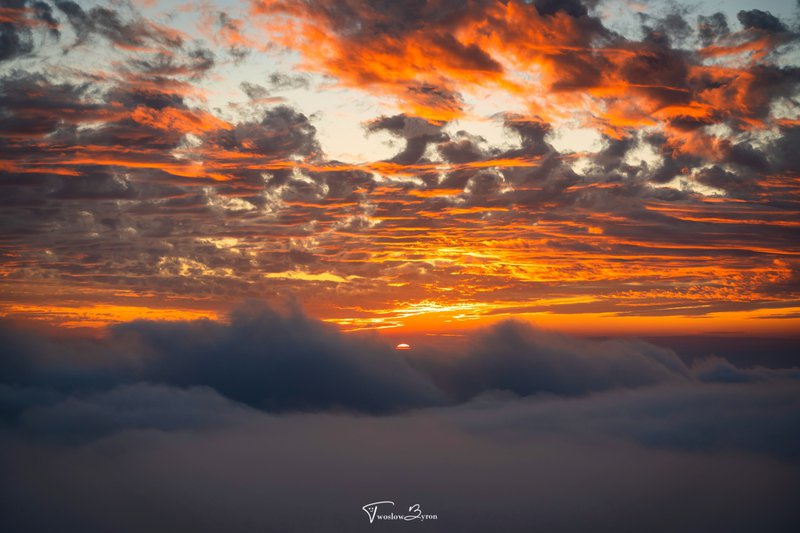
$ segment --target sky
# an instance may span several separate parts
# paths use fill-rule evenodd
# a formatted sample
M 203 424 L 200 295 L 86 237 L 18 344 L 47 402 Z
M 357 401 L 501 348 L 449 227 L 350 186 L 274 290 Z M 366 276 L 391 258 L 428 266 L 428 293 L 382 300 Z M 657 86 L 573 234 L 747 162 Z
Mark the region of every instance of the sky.
M 800 351 L 800 3 L 794 1 L 494 0 L 269 0 L 162 2 L 155 0 L 0 0 L 0 494 L 0 530 L 11 533 L 343 531 L 763 532 L 800 531 Z
M 388 335 L 457 334 L 511 317 L 578 334 L 789 334 L 800 324 L 798 286 L 798 94 L 797 3 L 676 2 L 548 1 L 325 2 L 33 2 L 8 0 L 0 12 L 0 165 L 3 208 L 0 214 L 0 314 L 69 328 L 97 328 L 132 319 L 221 319 L 242 301 L 297 302 L 312 315 L 351 331 L 382 330 Z

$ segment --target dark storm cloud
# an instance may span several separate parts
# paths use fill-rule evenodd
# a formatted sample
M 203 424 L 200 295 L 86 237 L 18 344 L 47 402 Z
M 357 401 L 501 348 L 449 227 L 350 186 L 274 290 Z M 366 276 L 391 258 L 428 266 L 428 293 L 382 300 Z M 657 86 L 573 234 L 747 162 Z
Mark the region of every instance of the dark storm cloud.
M 447 116 L 458 116 L 464 109 L 463 103 L 460 94 L 449 88 L 428 83 L 409 83 L 404 90 L 404 96 L 423 108 L 427 108 L 441 110 Z
M 800 89 L 800 67 L 794 66 L 761 65 L 751 69 L 754 78 L 752 83 L 743 94 L 743 99 L 748 108 L 750 116 L 761 119 L 766 119 L 770 111 L 770 106 L 782 99 L 795 97 Z
M 31 3 L 37 19 L 45 23 L 51 33 L 56 36 L 60 35 L 59 30 L 58 32 L 59 22 L 53 17 L 53 9 L 51 5 L 43 1 L 38 1 Z
M 19 29 L 9 23 L 4 22 L 0 24 L 0 61 L 8 60 L 23 55 L 30 53 L 33 49 L 33 45 L 30 32 L 27 28 Z
M 545 122 L 533 120 L 526 120 L 514 115 L 510 115 L 505 118 L 504 124 L 507 129 L 517 134 L 520 139 L 520 149 L 503 154 L 508 157 L 513 157 L 523 155 L 539 156 L 554 150 L 545 140 L 545 136 L 551 132 L 551 126 Z
M 623 61 L 619 70 L 620 77 L 630 83 L 642 86 L 644 93 L 665 105 L 689 101 L 692 96 L 684 89 L 688 86 L 689 65 L 684 51 L 672 48 L 668 40 L 663 34 L 654 31 L 648 33 L 642 42 L 642 53 Z
M 465 163 L 479 161 L 488 157 L 481 145 L 487 142 L 482 137 L 473 135 L 466 131 L 460 130 L 455 134 L 454 138 L 450 138 L 446 141 L 437 144 L 437 149 L 442 158 L 446 161 L 453 163 Z
M 322 161 L 323 153 L 316 136 L 316 128 L 306 115 L 291 107 L 284 105 L 280 105 L 263 110 L 258 119 L 239 122 L 229 129 L 221 129 L 210 132 L 204 137 L 205 149 L 211 158 L 218 149 L 249 157 L 256 168 L 250 169 L 245 163 L 246 159 L 241 159 L 230 171 L 237 181 L 253 183 L 263 186 L 266 178 L 270 188 L 287 184 L 293 171 L 288 161 L 295 160 Z M 271 162 L 278 163 L 278 168 L 268 170 L 258 167 Z M 259 92 L 257 88 L 248 85 L 244 88 L 254 94 Z M 303 183 L 296 183 L 297 187 L 303 187 Z M 296 190 L 291 188 L 289 195 Z M 226 191 L 224 184 L 220 189 Z
M 475 44 L 467 45 L 463 44 L 450 34 L 444 35 L 436 35 L 433 40 L 434 44 L 444 52 L 452 57 L 456 58 L 456 64 L 459 68 L 489 72 L 498 72 L 502 70 L 501 65 L 487 53 Z
M 604 146 L 592 159 L 592 163 L 600 173 L 600 176 L 613 176 L 615 172 L 633 171 L 629 166 L 624 163 L 624 158 L 629 151 L 636 145 L 636 139 L 628 136 L 627 138 L 619 139 L 608 138 L 604 139 Z
M 467 164 L 465 168 L 448 172 L 437 185 L 438 187 L 463 189 L 464 193 L 457 197 L 457 205 L 476 206 L 513 206 L 528 208 L 547 201 L 557 202 L 565 205 L 573 202 L 575 198 L 564 194 L 564 190 L 580 181 L 580 177 L 574 172 L 550 143 L 548 138 L 552 133 L 551 125 L 541 120 L 524 118 L 513 113 L 502 116 L 504 128 L 512 135 L 516 143 L 501 147 L 487 145 L 484 138 L 461 131 L 436 143 L 436 149 L 445 161 L 458 164 Z M 490 165 L 470 167 L 469 163 L 487 162 L 492 160 L 535 162 L 535 164 L 494 168 Z M 437 210 L 443 206 L 439 205 L 430 207 Z
M 770 168 L 765 151 L 756 148 L 750 143 L 744 141 L 733 145 L 727 150 L 726 157 L 729 163 L 757 171 L 766 171 Z

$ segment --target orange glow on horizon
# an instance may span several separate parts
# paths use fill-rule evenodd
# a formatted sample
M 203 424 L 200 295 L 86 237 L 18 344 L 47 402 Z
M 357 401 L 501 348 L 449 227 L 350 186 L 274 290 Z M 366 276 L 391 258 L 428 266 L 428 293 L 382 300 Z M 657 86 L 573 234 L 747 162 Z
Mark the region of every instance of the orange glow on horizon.
M 543 328 L 578 335 L 618 335 L 631 336 L 708 334 L 784 336 L 796 334 L 800 329 L 800 306 L 776 310 L 763 309 L 751 311 L 717 312 L 699 316 L 681 314 L 678 308 L 674 314 L 659 316 L 626 316 L 605 312 L 594 313 L 520 312 L 511 307 L 505 313 L 503 306 L 485 306 L 465 304 L 447 305 L 421 302 L 404 308 L 373 311 L 379 316 L 372 318 L 322 318 L 338 326 L 344 332 L 376 331 L 390 336 L 449 335 L 463 334 L 509 319 L 526 321 Z M 225 321 L 225 315 L 213 310 L 166 308 L 104 304 L 79 306 L 9 305 L 0 310 L 2 317 L 37 321 L 64 328 L 81 328 L 96 329 L 134 320 L 187 321 L 202 319 Z M 407 343 L 400 343 L 395 347 L 400 350 L 410 349 Z

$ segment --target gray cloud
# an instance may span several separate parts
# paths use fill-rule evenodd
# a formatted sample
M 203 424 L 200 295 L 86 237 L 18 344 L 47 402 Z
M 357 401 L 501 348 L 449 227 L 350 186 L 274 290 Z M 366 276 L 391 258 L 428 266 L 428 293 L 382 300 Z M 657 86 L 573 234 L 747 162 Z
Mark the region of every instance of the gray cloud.
M 708 382 L 756 382 L 797 378 L 796 369 L 787 373 L 763 368 L 738 368 L 722 359 L 700 359 L 687 366 L 672 350 L 637 340 L 585 340 L 539 330 L 525 323 L 507 321 L 473 335 L 465 352 L 455 357 L 423 349 L 406 358 L 376 338 L 343 336 L 334 327 L 309 318 L 296 310 L 281 312 L 254 302 L 233 312 L 227 324 L 207 320 L 177 323 L 138 321 L 112 327 L 103 341 L 50 339 L 18 330 L 8 323 L 0 332 L 5 347 L 0 383 L 26 392 L 34 405 L 40 405 L 38 391 L 53 390 L 64 397 L 92 395 L 122 385 L 142 382 L 181 387 L 206 387 L 227 398 L 268 412 L 344 410 L 371 413 L 389 413 L 418 408 L 461 403 L 484 394 L 498 391 L 523 396 L 550 395 L 577 396 L 618 389 L 630 389 L 663 384 L 684 384 Z M 10 422 L 25 411 L 25 404 L 7 393 L 5 411 Z
M 532 523 L 552 531 L 619 531 L 620 524 L 647 531 L 786 531 L 800 520 L 792 496 L 800 487 L 800 369 L 739 368 L 719 356 L 683 364 L 673 351 L 634 339 L 586 340 L 540 331 L 520 323 L 504 323 L 464 340 L 455 354 L 424 348 L 408 360 L 374 337 L 346 336 L 295 311 L 282 313 L 254 304 L 236 311 L 228 324 L 205 321 L 182 323 L 133 322 L 111 328 L 103 338 L 51 337 L 0 321 L 0 466 L 5 497 L 0 504 L 7 530 L 114 531 L 241 531 L 254 529 L 367 531 L 372 528 L 360 508 L 371 501 L 394 499 L 400 511 L 415 503 L 440 518 L 415 525 L 427 531 L 528 531 Z
M 115 10 L 100 6 L 96 6 L 86 11 L 78 4 L 69 0 L 55 2 L 56 6 L 66 17 L 78 37 L 78 43 L 82 43 L 95 34 L 103 36 L 116 45 L 127 48 L 140 47 L 150 44 L 169 47 L 179 47 L 183 40 L 178 34 L 171 34 L 141 18 L 136 17 L 131 20 L 126 20 Z
M 708 16 L 699 15 L 697 24 L 698 32 L 701 42 L 704 46 L 708 46 L 721 37 L 728 35 L 730 31 L 725 14 L 718 12 Z
M 96 439 L 122 431 L 151 429 L 164 431 L 195 430 L 228 426 L 250 412 L 248 408 L 221 396 L 209 387 L 193 387 L 184 389 L 140 382 L 134 384 L 122 385 L 106 391 L 68 396 L 57 402 L 46 403 L 40 399 L 21 414 L 18 423 L 24 432 L 52 442 L 79 443 Z
M 56 39 L 60 38 L 59 23 L 52 15 L 52 8 L 48 3 L 41 1 L 30 2 L 26 0 L 1 0 L 0 7 L 3 11 L 3 19 L 0 23 L 0 62 L 8 61 L 29 55 L 35 51 L 35 38 L 38 32 L 37 25 L 47 29 L 47 34 Z
M 183 387 L 206 386 L 233 400 L 270 411 L 343 409 L 379 413 L 443 403 L 445 398 L 424 376 L 417 373 L 389 347 L 376 341 L 345 338 L 331 326 L 310 319 L 296 311 L 286 315 L 259 305 L 234 311 L 229 325 L 205 321 L 182 323 L 135 322 L 113 327 L 109 341 L 88 346 L 84 343 L 60 345 L 5 329 L 7 352 L 2 381 L 8 385 L 50 387 L 68 394 L 103 389 L 116 384 L 142 381 L 169 384 Z M 109 361 L 109 354 L 116 353 L 113 364 L 87 364 L 69 367 L 86 349 L 94 361 Z
M 443 388 L 450 391 L 459 399 L 471 398 L 485 391 L 496 390 L 508 391 L 521 395 L 541 394 L 578 395 L 621 387 L 626 388 L 672 381 L 680 381 L 688 377 L 689 371 L 673 351 L 639 341 L 590 341 L 539 331 L 522 322 L 506 321 L 472 340 L 468 353 L 456 358 L 420 358 L 419 364 L 425 366 Z
M 333 530 L 374 531 L 360 508 L 368 502 L 389 499 L 397 502 L 397 513 L 416 503 L 439 519 L 412 525 L 426 531 L 529 531 L 531 523 L 551 531 L 618 531 L 620 526 L 649 531 L 787 531 L 800 520 L 792 498 L 798 486 L 797 439 L 798 387 L 739 385 L 727 386 L 656 387 L 574 399 L 485 397 L 469 404 L 387 417 L 312 414 L 276 416 L 241 409 L 206 390 L 184 390 L 140 385 L 40 409 L 24 419 L 27 434 L 0 433 L 0 463 L 5 473 L 0 484 L 14 488 L 0 504 L 8 530 L 114 531 L 196 531 L 276 529 L 283 531 Z M 88 427 L 99 439 L 63 445 L 30 437 L 46 430 L 68 432 L 70 427 Z M 126 429 L 109 435 L 108 428 Z

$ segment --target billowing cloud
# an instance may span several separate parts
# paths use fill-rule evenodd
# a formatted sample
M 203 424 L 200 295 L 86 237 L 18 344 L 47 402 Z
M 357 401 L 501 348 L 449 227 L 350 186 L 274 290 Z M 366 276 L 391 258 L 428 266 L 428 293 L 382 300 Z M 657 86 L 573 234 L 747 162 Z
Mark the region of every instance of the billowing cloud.
M 508 531 L 526 531 L 532 521 L 578 532 L 589 519 L 597 529 L 612 531 L 622 522 L 653 529 L 669 517 L 671 526 L 692 528 L 698 520 L 721 527 L 781 531 L 798 519 L 791 498 L 798 484 L 798 369 L 740 368 L 717 356 L 686 366 L 672 351 L 640 341 L 616 339 L 595 342 L 539 331 L 518 323 L 503 324 L 455 346 L 467 346 L 462 352 L 418 353 L 409 360 L 379 339 L 348 336 L 295 312 L 285 314 L 252 305 L 235 313 L 227 324 L 205 321 L 182 323 L 134 322 L 112 328 L 101 338 L 53 338 L 4 323 L 0 394 L 3 415 L 0 442 L 4 489 L 12 487 L 3 503 L 5 522 L 10 528 L 65 528 L 167 531 L 177 528 L 216 529 L 215 516 L 229 528 L 274 527 L 297 532 L 330 520 L 356 531 L 371 527 L 360 508 L 371 501 L 396 500 L 401 511 L 415 503 L 439 518 L 420 527 L 481 531 L 492 525 Z M 177 500 L 186 511 L 176 517 L 171 510 Z M 467 394 L 451 395 L 454 383 Z M 540 506 L 523 505 L 533 497 Z M 150 494 L 146 503 L 134 495 Z
M 406 357 L 375 337 L 347 337 L 332 326 L 307 317 L 298 310 L 280 312 L 255 302 L 232 313 L 228 324 L 211 321 L 179 322 L 136 321 L 112 327 L 103 339 L 89 342 L 85 339 L 49 339 L 16 330 L 10 323 L 2 331 L 5 349 L 2 382 L 6 387 L 57 391 L 68 396 L 109 389 L 119 385 L 141 382 L 180 387 L 206 387 L 231 400 L 265 411 L 313 411 L 337 409 L 371 413 L 384 413 L 463 402 L 486 393 L 503 392 L 523 396 L 549 395 L 582 396 L 602 391 L 668 384 L 690 384 L 700 382 L 751 382 L 796 377 L 796 372 L 783 373 L 762 368 L 740 369 L 722 359 L 704 358 L 688 367 L 672 350 L 635 340 L 582 340 L 534 328 L 522 322 L 505 322 L 472 336 L 462 354 L 450 355 L 423 350 Z M 5 412 L 14 413 L 13 401 Z
M 459 398 L 469 398 L 490 390 L 502 390 L 521 395 L 545 394 L 578 395 L 621 387 L 626 388 L 665 382 L 686 380 L 690 372 L 673 352 L 643 342 L 625 341 L 610 342 L 582 341 L 552 333 L 539 332 L 523 322 L 505 322 L 499 324 L 473 341 L 468 352 L 460 356 L 443 360 L 420 358 L 419 365 L 430 365 L 430 371 L 440 384 Z
M 333 326 L 309 319 L 297 312 L 287 315 L 259 306 L 253 309 L 243 308 L 233 314 L 229 325 L 205 321 L 185 323 L 135 322 L 114 327 L 108 340 L 87 348 L 84 343 L 77 343 L 62 351 L 56 343 L 16 336 L 10 331 L 4 383 L 10 386 L 54 387 L 67 392 L 85 387 L 100 389 L 119 383 L 143 381 L 183 387 L 208 387 L 233 400 L 270 411 L 334 409 L 338 408 L 369 412 L 387 412 L 444 402 L 444 397 L 424 376 L 417 373 L 390 348 L 374 340 L 361 341 L 344 338 Z M 58 370 L 80 358 L 90 359 L 79 374 L 62 373 Z M 112 363 L 106 362 L 112 353 L 117 353 Z

